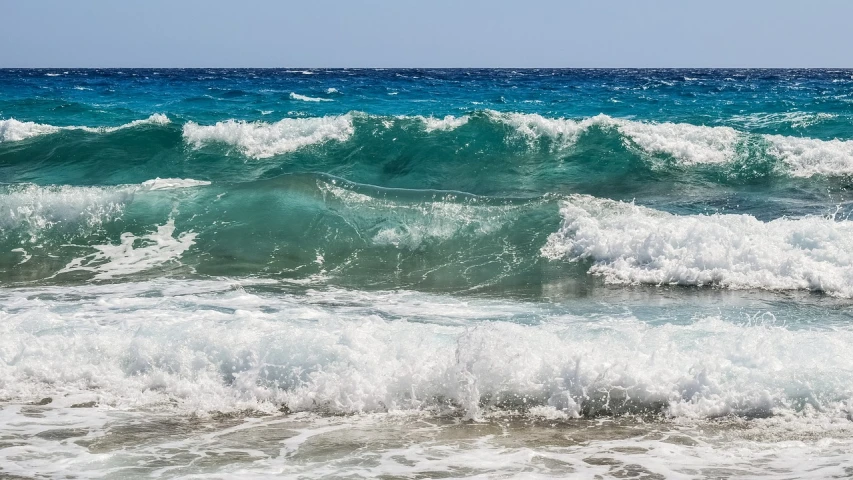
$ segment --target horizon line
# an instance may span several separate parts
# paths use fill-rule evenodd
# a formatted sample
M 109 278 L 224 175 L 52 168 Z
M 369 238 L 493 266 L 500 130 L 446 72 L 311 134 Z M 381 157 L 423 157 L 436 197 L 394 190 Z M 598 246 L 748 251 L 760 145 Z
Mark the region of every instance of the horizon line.
M 31 70 L 64 69 L 87 70 L 95 69 L 114 70 L 169 69 L 182 69 L 186 70 L 197 69 L 231 69 L 280 70 L 284 69 L 303 70 L 412 70 L 416 69 L 445 70 L 853 70 L 853 66 L 847 67 L 815 67 L 801 66 L 775 67 L 759 66 L 754 67 L 740 66 L 711 67 L 705 66 L 681 67 L 621 67 L 617 66 L 601 67 L 563 67 L 533 67 L 491 66 L 487 67 L 411 66 L 382 67 L 376 66 L 367 67 L 343 66 L 244 66 L 123 66 L 0 66 L 0 70 Z

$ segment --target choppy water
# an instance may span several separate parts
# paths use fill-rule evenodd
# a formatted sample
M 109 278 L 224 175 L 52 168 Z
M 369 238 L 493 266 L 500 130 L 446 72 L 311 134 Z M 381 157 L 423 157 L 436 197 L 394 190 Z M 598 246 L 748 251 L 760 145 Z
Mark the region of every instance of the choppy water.
M 853 225 L 849 195 L 853 168 L 853 70 L 1 70 L 0 75 L 0 476 L 66 478 L 298 476 L 389 478 L 599 475 L 603 478 L 831 477 L 853 474 Z

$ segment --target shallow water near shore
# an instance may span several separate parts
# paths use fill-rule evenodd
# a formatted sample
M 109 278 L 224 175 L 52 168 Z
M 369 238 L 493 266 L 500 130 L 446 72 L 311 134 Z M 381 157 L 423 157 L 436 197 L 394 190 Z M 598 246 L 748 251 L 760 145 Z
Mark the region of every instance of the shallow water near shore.
M 108 411 L 80 414 L 83 407 L 53 409 L 41 406 L 13 408 L 3 414 L 27 417 L 30 422 L 13 422 L 1 441 L 7 456 L 17 467 L 6 472 L 26 479 L 33 470 L 45 475 L 108 478 L 148 477 L 165 478 L 254 478 L 258 476 L 390 478 L 468 478 L 503 476 L 551 478 L 575 475 L 592 478 L 764 478 L 767 474 L 800 478 L 845 478 L 853 471 L 849 452 L 853 444 L 853 430 L 846 426 L 804 432 L 793 421 L 764 419 L 679 422 L 644 419 L 554 420 L 506 415 L 475 422 L 449 417 L 426 416 L 421 413 L 367 414 L 348 417 L 300 414 L 261 416 L 229 415 L 204 418 L 114 413 Z

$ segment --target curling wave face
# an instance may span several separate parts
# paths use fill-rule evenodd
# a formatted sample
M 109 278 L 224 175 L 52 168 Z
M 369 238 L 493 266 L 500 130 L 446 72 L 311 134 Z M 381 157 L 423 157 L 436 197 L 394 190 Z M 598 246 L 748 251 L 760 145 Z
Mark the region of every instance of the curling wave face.
M 555 277 L 572 278 L 590 285 L 598 277 L 611 284 L 682 285 L 714 288 L 817 291 L 844 298 L 853 297 L 852 222 L 831 216 L 809 216 L 763 221 L 747 214 L 704 214 L 678 215 L 628 203 L 580 195 L 549 195 L 529 199 L 486 197 L 443 191 L 382 189 L 321 175 L 287 175 L 266 180 L 224 185 L 191 179 L 155 179 L 138 184 L 104 188 L 15 186 L 0 194 L 0 207 L 7 214 L 0 242 L 8 252 L 3 265 L 9 280 L 101 280 L 163 267 L 159 274 L 221 275 L 228 272 L 294 279 L 318 276 L 349 286 L 365 282 L 375 286 L 478 290 L 512 284 L 543 285 Z M 136 265 L 122 274 L 104 273 L 117 264 Z M 258 238 L 248 251 L 243 243 L 245 236 Z

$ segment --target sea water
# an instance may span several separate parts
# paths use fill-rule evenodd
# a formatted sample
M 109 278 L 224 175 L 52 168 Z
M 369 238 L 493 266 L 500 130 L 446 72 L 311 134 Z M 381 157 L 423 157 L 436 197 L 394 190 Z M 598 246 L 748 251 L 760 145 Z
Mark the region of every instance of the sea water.
M 15 478 L 331 478 L 552 478 L 827 478 L 853 475 L 853 204 L 853 70 L 0 70 L 0 475 Z

